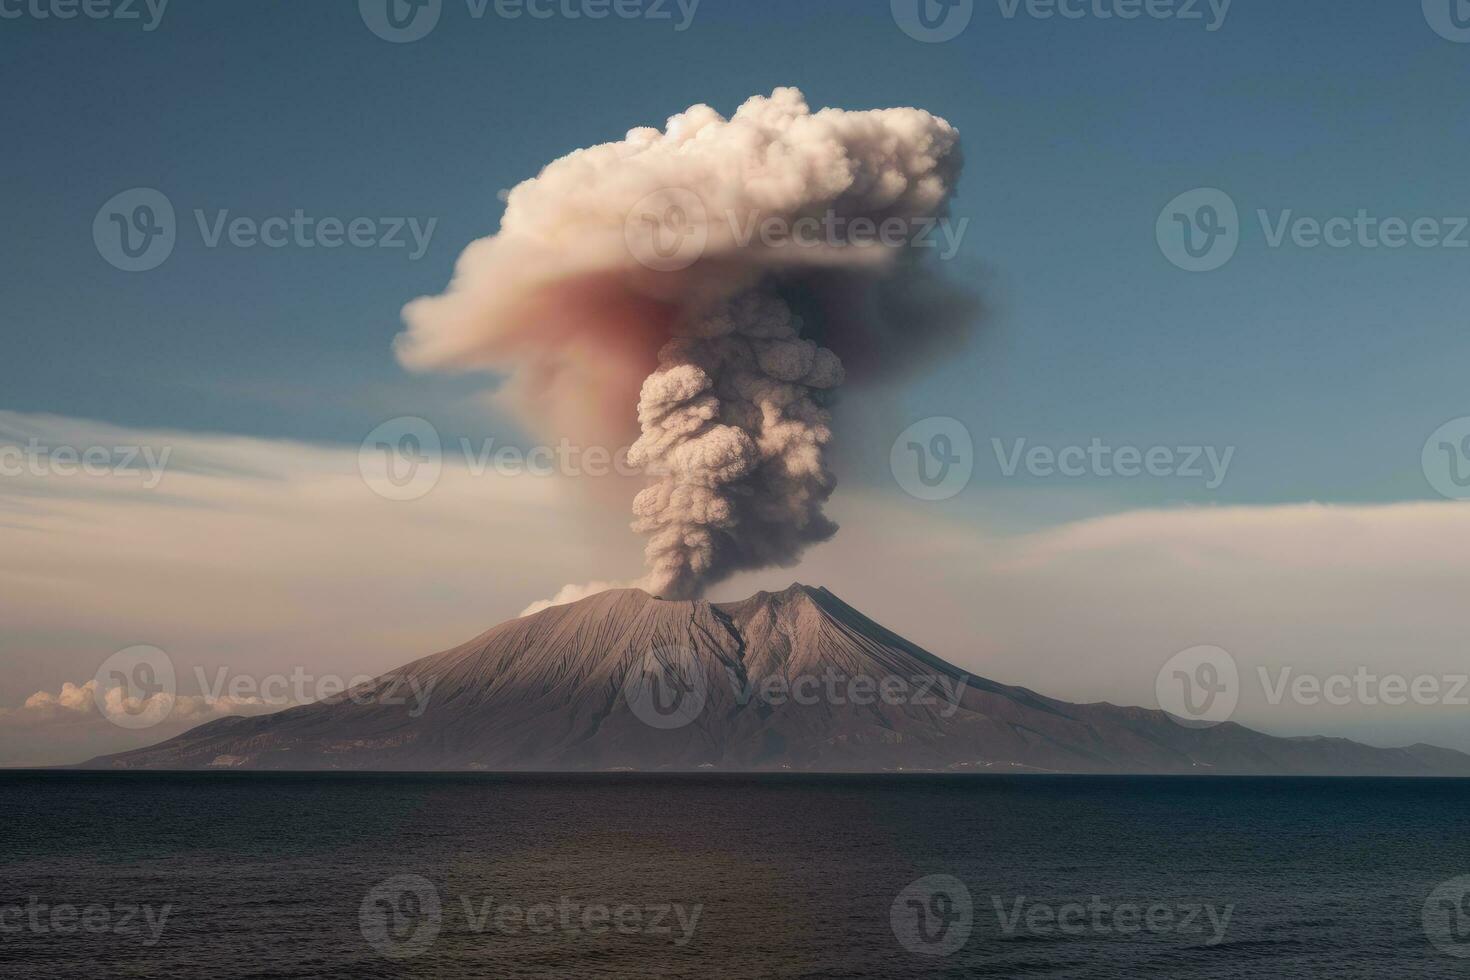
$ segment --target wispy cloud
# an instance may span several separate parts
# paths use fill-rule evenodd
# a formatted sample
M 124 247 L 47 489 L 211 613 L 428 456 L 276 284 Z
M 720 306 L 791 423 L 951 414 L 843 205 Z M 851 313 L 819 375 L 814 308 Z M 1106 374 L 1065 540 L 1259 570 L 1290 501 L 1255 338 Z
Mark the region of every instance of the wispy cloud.
M 52 444 L 173 447 L 172 464 L 152 491 L 130 478 L 25 475 L 0 479 L 0 661 L 0 706 L 9 710 L 0 764 L 62 763 L 159 739 L 160 734 L 127 732 L 73 708 L 101 663 L 117 650 L 142 642 L 162 647 L 179 666 L 180 699 L 205 696 L 192 682 L 197 670 L 258 677 L 301 669 L 347 676 L 378 673 L 474 636 L 572 579 L 633 577 L 640 549 L 616 502 L 587 506 L 588 495 L 565 479 L 475 473 L 449 459 L 435 490 L 417 501 L 390 501 L 372 492 L 359 474 L 357 448 L 118 428 L 67 419 L 0 413 L 0 445 L 34 437 Z M 1068 699 L 1151 704 L 1155 672 L 1176 651 L 1207 642 L 1229 648 L 1246 672 L 1286 663 L 1317 671 L 1365 666 L 1411 673 L 1464 672 L 1463 583 L 1470 580 L 1470 505 L 1446 502 L 1344 507 L 1316 504 L 1130 511 L 1013 535 L 1005 515 L 955 523 L 913 498 L 844 489 L 832 509 L 846 533 L 808 556 L 799 569 L 744 576 L 723 587 L 716 598 L 736 598 L 797 579 L 826 586 L 887 625 L 977 673 Z M 1463 710 L 1273 708 L 1246 698 L 1235 720 L 1284 733 L 1326 732 L 1386 742 L 1428 739 L 1470 748 Z M 97 739 L 70 741 L 58 731 L 81 732 L 83 717 L 99 722 Z

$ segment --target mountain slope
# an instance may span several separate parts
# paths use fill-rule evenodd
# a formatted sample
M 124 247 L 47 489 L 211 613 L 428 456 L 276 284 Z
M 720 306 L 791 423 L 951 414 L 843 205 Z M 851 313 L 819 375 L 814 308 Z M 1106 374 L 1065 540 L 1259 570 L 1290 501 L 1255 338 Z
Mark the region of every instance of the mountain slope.
M 742 602 L 664 601 L 637 590 L 614 590 L 502 624 L 463 645 L 422 659 L 339 697 L 261 717 L 219 719 L 154 747 L 93 760 L 87 767 L 415 770 L 605 770 L 610 769 L 1052 771 L 1077 772 L 1470 775 L 1470 756 L 1429 746 L 1380 750 L 1341 739 L 1271 737 L 1229 722 L 1207 730 L 1183 727 L 1158 710 L 1062 702 L 967 674 L 869 620 L 826 590 L 795 585 L 781 593 L 760 593 Z

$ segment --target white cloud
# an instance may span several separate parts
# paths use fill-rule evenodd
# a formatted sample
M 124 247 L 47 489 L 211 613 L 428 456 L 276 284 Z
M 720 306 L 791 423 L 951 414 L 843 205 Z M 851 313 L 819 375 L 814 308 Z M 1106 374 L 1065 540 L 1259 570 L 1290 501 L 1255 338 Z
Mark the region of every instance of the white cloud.
M 168 722 L 195 724 L 229 715 L 280 709 L 284 704 L 272 704 L 259 697 L 184 695 L 160 692 L 143 697 L 130 697 L 119 687 L 108 688 L 98 698 L 98 681 L 92 680 L 79 684 L 64 681 L 58 694 L 43 690 L 30 695 L 19 709 L 0 711 L 0 725 L 19 727 L 37 727 L 58 722 L 72 722 L 84 719 L 110 724 L 117 718 L 138 722 L 135 727 L 151 727 Z

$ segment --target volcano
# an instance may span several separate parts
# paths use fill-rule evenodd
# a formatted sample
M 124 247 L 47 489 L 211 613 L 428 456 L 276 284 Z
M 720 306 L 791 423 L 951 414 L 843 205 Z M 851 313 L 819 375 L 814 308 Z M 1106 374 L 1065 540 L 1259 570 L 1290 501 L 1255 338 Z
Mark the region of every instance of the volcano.
M 1384 749 L 1335 738 L 1275 738 L 1229 722 L 1210 728 L 1189 728 L 1160 710 L 1064 702 L 969 674 L 878 625 L 824 589 L 797 585 L 737 602 L 666 601 L 635 589 L 610 591 L 502 624 L 461 646 L 427 657 L 333 698 L 267 715 L 216 720 L 156 746 L 91 760 L 87 768 L 438 771 L 882 771 L 1385 775 L 1470 775 L 1470 756 L 1429 745 Z

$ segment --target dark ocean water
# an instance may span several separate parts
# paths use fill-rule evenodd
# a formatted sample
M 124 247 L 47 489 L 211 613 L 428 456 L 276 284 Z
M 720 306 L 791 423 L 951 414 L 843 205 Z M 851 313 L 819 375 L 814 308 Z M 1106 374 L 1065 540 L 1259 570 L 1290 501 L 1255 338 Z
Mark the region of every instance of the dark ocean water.
M 1469 903 L 1458 876 L 1470 874 L 1470 781 L 1006 777 L 585 777 L 0 774 L 0 977 L 123 977 L 907 977 L 911 976 L 1251 978 L 1463 977 L 1470 969 Z

